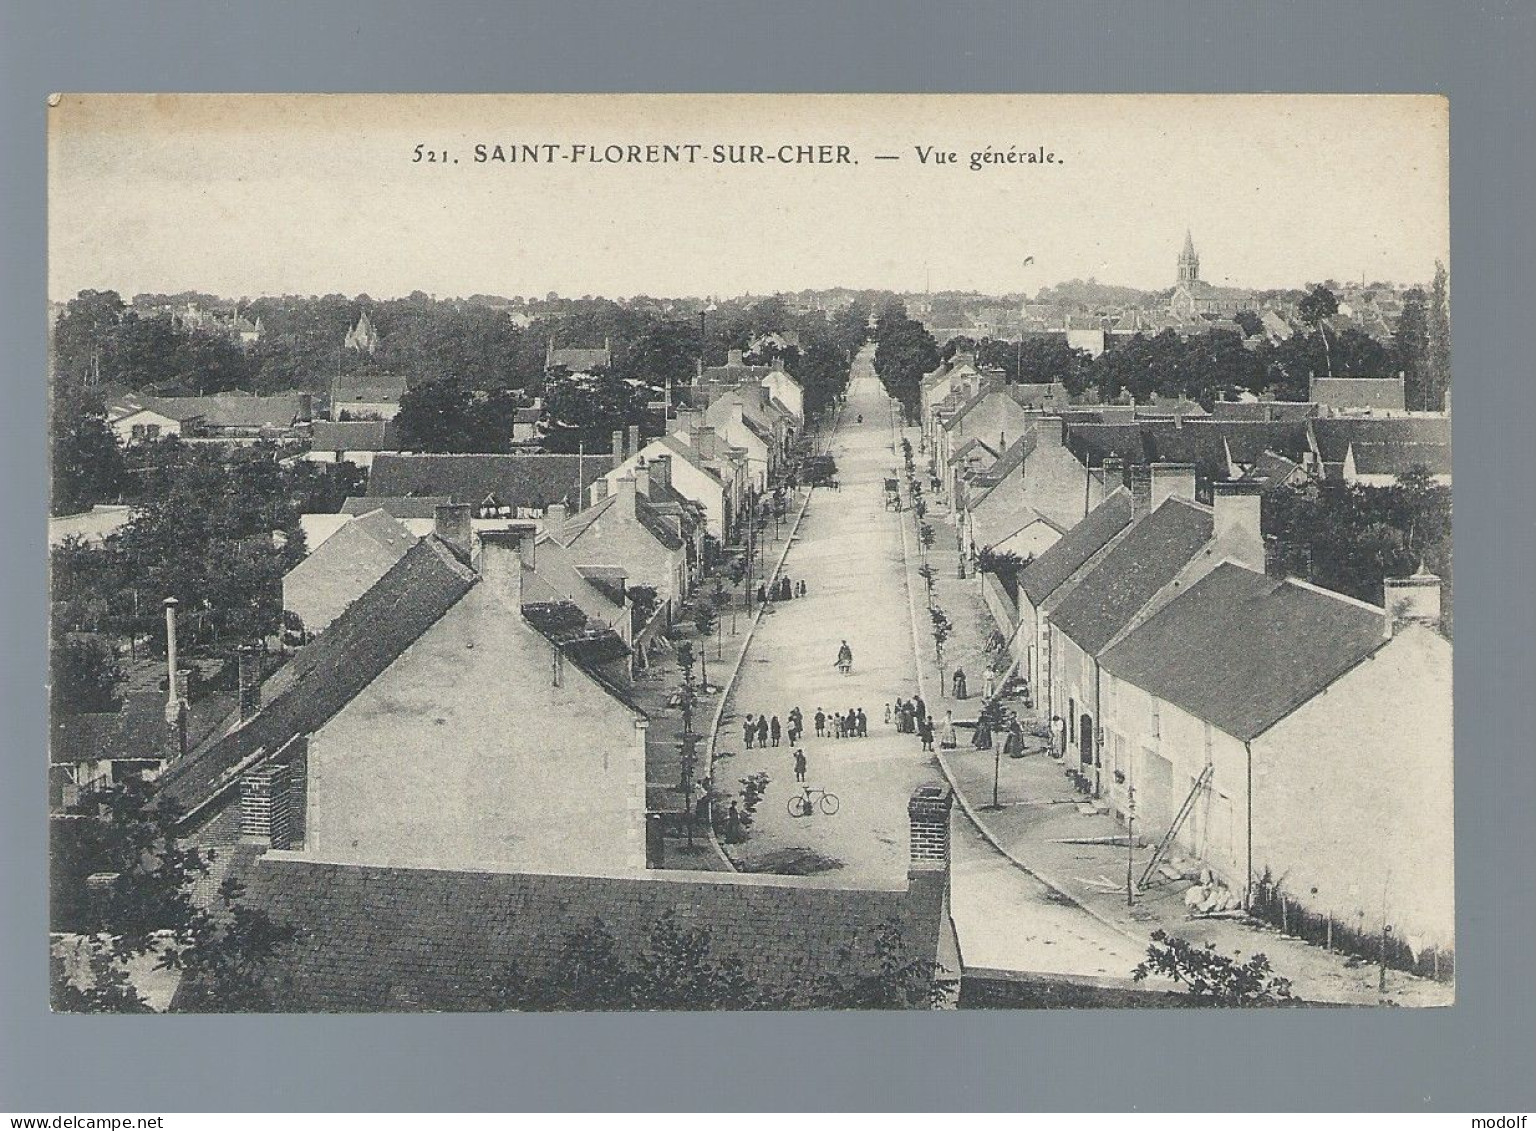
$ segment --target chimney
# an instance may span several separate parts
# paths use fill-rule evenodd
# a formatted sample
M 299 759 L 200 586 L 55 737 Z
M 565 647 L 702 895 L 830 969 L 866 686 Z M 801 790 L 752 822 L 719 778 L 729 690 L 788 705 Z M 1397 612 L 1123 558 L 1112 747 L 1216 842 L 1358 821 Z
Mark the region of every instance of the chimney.
M 699 410 L 692 408 L 679 408 L 675 415 L 673 432 L 688 434 L 703 424 L 703 415 Z
M 744 359 L 743 351 L 739 349 L 730 349 L 728 352 L 728 366 L 733 367 L 740 367 L 744 365 Z
M 568 515 L 566 504 L 562 502 L 551 503 L 546 509 L 545 516 L 546 525 L 556 526 L 564 522 Z
M 1132 517 L 1133 521 L 1141 518 L 1150 513 L 1152 508 L 1152 477 L 1150 465 L 1135 462 L 1127 467 L 1126 483 L 1130 490 L 1132 498 Z
M 1195 466 L 1191 463 L 1153 463 L 1151 467 L 1151 491 L 1150 506 L 1153 511 L 1167 498 L 1174 497 L 1193 502 L 1195 498 Z
M 647 499 L 652 498 L 652 486 L 653 480 L 650 467 L 646 461 L 642 459 L 637 462 L 634 470 L 635 488 L 637 494 Z
M 242 841 L 276 849 L 287 848 L 290 843 L 289 768 L 286 764 L 269 761 L 245 772 L 240 779 L 240 837 Z
M 615 429 L 611 434 L 612 467 L 617 468 L 623 463 L 625 458 L 624 445 L 624 431 Z
M 478 567 L 481 583 L 487 587 L 489 592 L 501 599 L 506 607 L 515 611 L 521 609 L 524 572 L 535 569 L 535 531 L 532 525 L 518 525 L 500 530 L 488 530 L 481 533 L 481 552 Z
M 1063 446 L 1064 442 L 1065 420 L 1060 416 L 1042 415 L 1035 420 L 1033 428 L 1037 446 L 1042 448 L 1047 447 L 1058 448 Z
M 713 427 L 698 427 L 691 434 L 691 444 L 706 459 L 714 459 L 717 455 L 717 433 Z
M 436 505 L 434 535 L 452 550 L 459 559 L 466 564 L 471 561 L 474 537 L 471 516 L 471 507 L 466 504 L 449 504 Z
M 1214 536 L 1219 552 L 1256 572 L 1264 572 L 1265 550 L 1261 529 L 1261 485 L 1251 481 L 1226 480 L 1213 483 Z
M 617 494 L 621 513 L 632 516 L 636 513 L 637 483 L 637 477 L 631 474 L 621 477 L 617 482 Z
M 767 407 L 771 400 L 771 390 L 768 385 L 764 384 L 759 386 L 759 399 L 762 406 Z
M 640 449 L 640 426 L 632 424 L 627 427 L 627 445 L 626 452 L 628 456 L 633 456 L 637 455 Z
M 259 712 L 261 705 L 261 654 L 259 649 L 252 645 L 242 645 L 237 649 L 238 697 L 239 716 L 241 724 L 247 723 Z
M 672 483 L 672 459 L 670 455 L 656 456 L 651 460 L 648 468 L 651 484 L 663 487 L 670 487 Z
M 1437 630 L 1441 619 L 1441 578 L 1429 572 L 1421 562 L 1418 571 L 1406 578 L 1389 578 L 1384 580 L 1384 589 L 1387 626 L 1387 635 L 1391 636 L 1394 623 L 1400 621 L 1416 623 Z
M 175 597 L 168 597 L 163 602 L 165 617 L 167 652 L 167 701 L 165 715 L 168 724 L 174 725 L 179 717 L 180 705 L 177 696 L 178 649 L 177 630 L 177 616 L 176 612 L 179 602 Z
M 947 871 L 950 859 L 950 814 L 953 798 L 952 792 L 948 786 L 935 783 L 927 783 L 917 787 L 911 796 L 908 807 L 910 833 L 909 874 L 937 871 Z

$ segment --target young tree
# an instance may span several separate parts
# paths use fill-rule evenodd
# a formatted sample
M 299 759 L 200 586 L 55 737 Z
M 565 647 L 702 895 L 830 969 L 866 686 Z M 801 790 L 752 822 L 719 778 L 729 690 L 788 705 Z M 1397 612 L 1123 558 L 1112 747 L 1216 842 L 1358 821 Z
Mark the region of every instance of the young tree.
M 1425 410 L 1430 402 L 1428 343 L 1428 329 L 1423 292 L 1415 288 L 1405 296 L 1401 315 L 1393 334 L 1392 345 L 1395 363 L 1404 375 L 1405 387 L 1405 403 L 1411 409 Z
M 1426 315 L 1426 383 L 1427 402 L 1431 410 L 1438 411 L 1443 409 L 1445 396 L 1451 385 L 1451 341 L 1448 287 L 1448 274 L 1444 264 L 1437 260 Z
M 113 647 L 103 637 L 67 634 L 54 639 L 50 652 L 50 710 L 55 718 L 74 714 L 116 712 L 120 704 L 117 692 L 125 677 Z
M 1159 929 L 1152 933 L 1146 959 L 1133 970 L 1133 979 L 1139 983 L 1154 975 L 1165 977 L 1185 987 L 1190 995 L 1209 1005 L 1232 1007 L 1254 1007 L 1299 1004 L 1301 1000 L 1292 993 L 1290 981 L 1275 974 L 1266 956 L 1258 952 L 1242 962 L 1221 953 L 1209 942 L 1202 947 Z

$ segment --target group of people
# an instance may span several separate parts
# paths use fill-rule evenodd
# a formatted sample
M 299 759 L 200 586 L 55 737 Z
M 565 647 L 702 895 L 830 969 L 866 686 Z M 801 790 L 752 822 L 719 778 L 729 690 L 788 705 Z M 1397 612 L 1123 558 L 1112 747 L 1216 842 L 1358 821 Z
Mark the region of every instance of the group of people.
M 760 583 L 757 592 L 759 604 L 767 604 L 771 601 L 784 601 L 799 597 L 807 597 L 807 585 L 803 579 L 793 580 L 787 576 L 782 576 L 770 586 L 766 583 Z
M 781 739 L 785 739 L 792 746 L 798 743 L 804 732 L 804 717 L 800 707 L 794 706 L 786 715 L 787 723 L 782 723 L 777 715 L 769 716 L 765 714 L 754 715 L 748 712 L 743 721 L 743 737 L 746 749 L 752 749 L 754 745 L 763 748 L 780 746 Z
M 846 713 L 827 713 L 819 707 L 813 717 L 817 737 L 847 738 L 868 737 L 868 718 L 862 707 L 848 709 Z
M 894 706 L 887 704 L 886 709 L 887 722 L 894 722 L 899 733 L 916 734 L 921 739 L 923 751 L 932 752 L 937 738 L 942 749 L 955 749 L 957 745 L 957 732 L 952 710 L 946 710 L 942 723 L 936 726 L 935 721 L 928 711 L 922 696 L 918 694 L 910 700 L 897 699 Z

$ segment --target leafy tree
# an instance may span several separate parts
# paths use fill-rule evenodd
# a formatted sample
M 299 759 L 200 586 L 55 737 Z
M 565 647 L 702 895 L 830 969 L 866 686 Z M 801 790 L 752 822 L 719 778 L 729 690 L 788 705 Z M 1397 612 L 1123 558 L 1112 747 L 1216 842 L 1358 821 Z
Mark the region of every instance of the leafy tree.
M 1452 378 L 1448 286 L 1448 273 L 1443 263 L 1437 261 L 1426 314 L 1426 334 L 1427 338 L 1425 383 L 1427 403 L 1431 409 L 1437 411 L 1443 408 L 1445 395 L 1450 388 Z
M 97 813 L 54 825 L 52 911 L 55 930 L 80 934 L 79 945 L 87 952 L 93 979 L 83 988 L 67 977 L 63 963 L 53 963 L 55 1006 L 62 1009 L 139 1011 L 146 1007 L 128 982 L 127 961 L 154 952 L 160 968 L 179 970 L 183 976 L 182 1007 L 194 1010 L 248 1010 L 272 1008 L 270 965 L 279 948 L 299 937 L 296 929 L 274 922 L 262 911 L 242 905 L 240 884 L 230 878 L 221 884 L 217 903 L 207 907 L 198 901 L 195 888 L 212 867 L 213 852 L 189 846 L 178 837 L 178 812 L 153 796 L 150 784 L 130 782 L 96 793 Z M 84 891 L 86 875 L 110 875 L 111 880 L 93 894 Z
M 98 399 L 82 391 L 71 392 L 56 386 L 50 431 L 52 473 L 50 511 L 56 515 L 77 513 L 98 503 L 115 500 L 122 490 L 125 471 L 123 455 Z
M 551 451 L 566 453 L 599 453 L 609 450 L 613 432 L 626 430 L 629 425 L 640 425 L 643 433 L 653 433 L 650 404 L 662 394 L 641 379 L 622 375 L 616 368 L 589 374 L 555 373 L 547 379 L 544 388 L 544 412 L 541 424 L 544 445 Z
M 481 394 L 458 378 L 441 378 L 414 385 L 402 395 L 396 422 L 405 443 L 422 451 L 452 453 L 478 452 L 489 453 L 507 452 L 511 441 L 513 419 L 520 400 L 515 394 L 502 390 Z
M 1405 390 L 1405 402 L 1409 408 L 1425 409 L 1430 401 L 1428 342 L 1428 328 L 1423 291 L 1415 288 L 1405 296 L 1401 315 L 1394 331 L 1392 344 L 1394 359 L 1398 368 L 1404 374 Z
M 1217 951 L 1214 943 L 1196 946 L 1187 940 L 1158 929 L 1152 933 L 1146 959 L 1133 970 L 1133 980 L 1141 982 L 1154 975 L 1165 977 L 1186 987 L 1188 993 L 1208 1005 L 1231 1007 L 1254 1007 L 1299 1004 L 1301 1000 L 1293 995 L 1290 981 L 1275 974 L 1265 954 L 1252 954 L 1244 963 Z
M 125 677 L 114 650 L 108 641 L 99 636 L 68 634 L 56 637 L 50 650 L 50 710 L 54 718 L 75 714 L 116 712 L 120 705 L 118 690 Z
M 922 323 L 905 317 L 905 308 L 895 303 L 881 316 L 876 332 L 875 370 L 888 394 L 900 403 L 907 418 L 915 419 L 919 409 L 921 383 L 923 376 L 936 368 L 940 360 L 937 345 Z

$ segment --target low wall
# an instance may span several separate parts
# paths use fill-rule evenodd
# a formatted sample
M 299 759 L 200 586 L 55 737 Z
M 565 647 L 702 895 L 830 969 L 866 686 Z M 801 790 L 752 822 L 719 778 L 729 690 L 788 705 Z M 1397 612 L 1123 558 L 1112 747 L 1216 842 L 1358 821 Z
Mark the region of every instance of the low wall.
M 1189 994 L 1159 988 L 1125 979 L 1092 978 L 967 967 L 962 974 L 959 1002 L 960 1009 L 1022 1009 L 1119 1008 L 1194 1008 L 1201 1004 Z
M 981 585 L 984 601 L 999 631 L 1006 637 L 1010 637 L 1018 624 L 1018 610 L 997 577 L 984 572 L 981 576 Z

